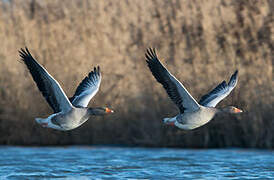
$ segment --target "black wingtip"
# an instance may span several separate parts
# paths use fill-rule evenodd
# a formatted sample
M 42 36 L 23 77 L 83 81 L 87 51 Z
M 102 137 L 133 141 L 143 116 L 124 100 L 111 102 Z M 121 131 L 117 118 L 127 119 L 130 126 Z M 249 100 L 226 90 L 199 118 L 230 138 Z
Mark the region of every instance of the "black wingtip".
M 98 75 L 102 74 L 101 73 L 99 64 L 97 67 Z
M 29 57 L 33 57 L 32 56 L 27 47 L 26 45 L 25 49 L 21 48 L 20 49 L 18 52 L 19 52 L 19 56 L 24 60 L 25 58 L 29 56 Z
M 238 70 L 237 68 L 233 74 L 234 76 L 234 74 L 237 75 L 238 74 Z
M 149 47 L 149 49 L 148 47 L 145 54 L 146 62 L 148 63 L 153 60 L 156 60 L 157 58 L 156 49 L 154 48 Z
M 27 55 L 24 49 L 22 48 L 18 51 L 19 53 L 19 55 L 23 60 Z
M 146 59 L 149 59 L 150 58 L 149 54 L 150 56 L 150 48 L 147 48 L 145 55 Z
M 231 77 L 229 82 L 228 85 L 232 87 L 235 87 L 237 83 L 238 79 L 238 70 L 236 70 Z
M 29 56 L 30 55 L 31 57 L 31 55 L 26 45 L 25 48 L 25 49 Z
M 94 66 L 93 70 L 90 72 L 88 76 L 91 77 L 94 75 L 99 76 L 100 76 L 100 72 L 101 74 L 100 70 L 100 66 L 98 65 L 99 66 Z
M 238 75 L 238 69 L 236 69 L 236 70 L 231 77 L 232 78 L 233 77 L 237 77 Z

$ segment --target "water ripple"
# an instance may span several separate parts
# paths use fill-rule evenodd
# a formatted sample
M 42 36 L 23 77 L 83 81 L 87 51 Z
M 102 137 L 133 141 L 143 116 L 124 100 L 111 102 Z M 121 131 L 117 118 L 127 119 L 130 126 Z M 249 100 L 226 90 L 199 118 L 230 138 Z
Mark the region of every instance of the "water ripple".
M 269 179 L 274 178 L 274 151 L 236 149 L 206 150 L 177 149 L 161 148 L 130 148 L 108 147 L 81 147 L 76 146 L 68 147 L 18 147 L 2 146 L 0 149 L 1 156 L 0 161 L 0 179 L 22 179 L 22 177 L 29 179 L 67 178 L 70 179 L 168 179 L 166 178 L 176 179 Z

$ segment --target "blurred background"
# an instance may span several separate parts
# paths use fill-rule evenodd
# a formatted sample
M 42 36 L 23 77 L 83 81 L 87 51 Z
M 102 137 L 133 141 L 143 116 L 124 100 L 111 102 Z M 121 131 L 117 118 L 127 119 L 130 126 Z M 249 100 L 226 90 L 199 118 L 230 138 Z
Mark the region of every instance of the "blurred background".
M 69 1 L 53 0 L 49 1 L 37 0 L 0 0 L 0 39 L 1 43 L 0 54 L 0 144 L 17 145 L 62 145 L 85 144 L 109 144 L 134 146 L 208 148 L 229 147 L 274 148 L 274 84 L 273 80 L 274 18 L 274 4 L 272 0 L 254 0 L 172 1 L 168 0 L 102 1 L 89 0 Z M 61 85 L 68 96 L 72 96 L 81 80 L 96 66 L 100 65 L 103 77 L 100 90 L 90 103 L 90 107 L 105 106 L 113 108 L 116 113 L 112 115 L 90 119 L 79 128 L 72 131 L 64 132 L 42 128 L 34 121 L 34 117 L 47 117 L 52 111 L 37 88 L 25 66 L 19 61 L 18 50 L 27 46 L 33 55 Z M 160 84 L 156 82 L 146 65 L 144 55 L 147 47 L 155 47 L 159 57 L 166 66 L 185 86 L 197 100 L 216 86 L 223 80 L 228 80 L 235 70 L 239 69 L 239 82 L 233 92 L 217 106 L 235 105 L 245 111 L 239 115 L 218 115 L 207 125 L 192 131 L 185 131 L 163 125 L 162 121 L 163 117 L 171 117 L 177 114 L 177 110 Z

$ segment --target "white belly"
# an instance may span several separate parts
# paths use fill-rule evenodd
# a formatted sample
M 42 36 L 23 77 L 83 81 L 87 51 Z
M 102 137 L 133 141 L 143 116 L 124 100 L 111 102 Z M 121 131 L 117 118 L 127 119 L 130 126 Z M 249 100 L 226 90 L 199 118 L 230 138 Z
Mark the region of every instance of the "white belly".
M 214 116 L 215 115 L 215 111 L 210 111 L 203 108 L 202 107 L 199 111 L 193 112 L 186 112 L 181 115 L 181 119 L 180 119 L 177 121 L 176 121 L 175 125 L 180 128 L 186 130 L 191 130 L 199 127 L 204 125 L 210 121 Z
M 74 129 L 78 127 L 88 120 L 90 118 L 85 110 L 86 109 L 75 109 L 77 110 L 72 109 L 70 112 L 64 113 L 58 113 L 51 117 L 49 127 L 52 128 L 65 131 Z

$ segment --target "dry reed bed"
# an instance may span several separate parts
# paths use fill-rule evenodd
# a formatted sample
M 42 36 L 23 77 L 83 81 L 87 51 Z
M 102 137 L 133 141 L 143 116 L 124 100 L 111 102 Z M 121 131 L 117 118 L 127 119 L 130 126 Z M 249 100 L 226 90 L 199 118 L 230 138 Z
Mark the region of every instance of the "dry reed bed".
M 149 1 L 142 0 L 128 1 L 63 1 L 17 0 L 10 3 L 0 2 L 0 64 L 0 144 L 48 145 L 53 144 L 103 144 L 107 143 L 154 146 L 203 147 L 225 147 L 229 146 L 274 148 L 273 80 L 273 55 L 274 7 L 272 2 L 267 0 L 255 1 L 234 0 L 228 1 L 163 1 L 159 0 Z M 91 119 L 80 128 L 70 132 L 58 132 L 41 128 L 33 121 L 34 117 L 44 117 L 52 112 L 34 84 L 24 65 L 18 61 L 18 49 L 27 46 L 33 54 L 60 83 L 68 95 L 72 95 L 77 85 L 95 65 L 100 65 L 104 74 L 100 91 L 89 106 L 109 105 L 116 110 L 116 115 Z M 239 69 L 239 83 L 231 95 L 218 106 L 233 104 L 242 108 L 246 112 L 239 116 L 225 115 L 218 116 L 208 125 L 190 132 L 181 131 L 175 128 L 166 127 L 160 122 L 163 117 L 176 115 L 176 110 L 162 88 L 154 79 L 145 64 L 144 55 L 146 47 L 156 47 L 160 57 L 173 74 L 181 80 L 197 100 L 224 79 L 228 79 L 235 69 Z

